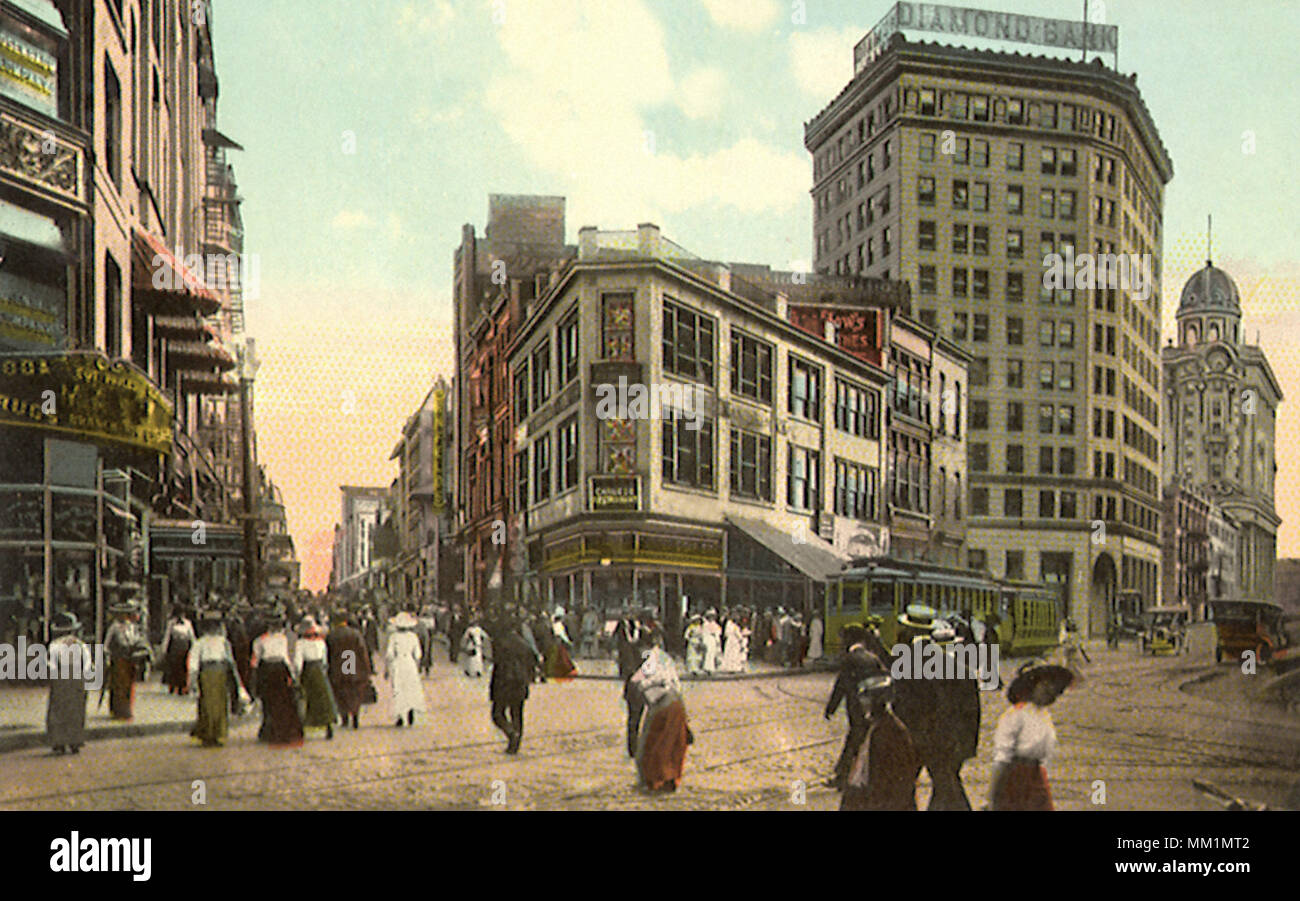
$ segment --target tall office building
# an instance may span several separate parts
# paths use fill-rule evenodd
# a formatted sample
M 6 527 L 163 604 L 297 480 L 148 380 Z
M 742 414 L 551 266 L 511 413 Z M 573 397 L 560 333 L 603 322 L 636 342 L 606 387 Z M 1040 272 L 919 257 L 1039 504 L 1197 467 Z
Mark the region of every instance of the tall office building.
M 805 127 L 805 143 L 814 160 L 814 265 L 818 272 L 898 278 L 912 285 L 912 316 L 970 352 L 967 565 L 996 575 L 1062 583 L 1063 610 L 1088 634 L 1098 635 L 1121 598 L 1149 605 L 1159 601 L 1160 524 L 1159 277 L 1163 196 L 1173 168 L 1135 82 L 1103 64 L 912 42 L 899 33 L 870 43 L 872 53 L 860 56 L 852 82 Z M 1136 271 L 1112 269 L 1104 286 L 1073 281 L 1087 255 L 1138 255 Z M 1045 278 L 1058 254 L 1069 275 L 1057 284 Z

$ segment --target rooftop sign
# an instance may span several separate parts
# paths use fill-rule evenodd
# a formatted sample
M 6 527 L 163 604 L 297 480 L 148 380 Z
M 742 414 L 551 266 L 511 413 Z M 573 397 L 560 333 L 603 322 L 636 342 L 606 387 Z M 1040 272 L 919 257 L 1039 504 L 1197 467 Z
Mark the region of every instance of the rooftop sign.
M 892 35 L 906 30 L 942 33 L 1070 49 L 1118 53 L 1118 26 L 1047 18 L 921 2 L 898 2 L 854 49 L 855 74 L 864 68 L 881 53 Z

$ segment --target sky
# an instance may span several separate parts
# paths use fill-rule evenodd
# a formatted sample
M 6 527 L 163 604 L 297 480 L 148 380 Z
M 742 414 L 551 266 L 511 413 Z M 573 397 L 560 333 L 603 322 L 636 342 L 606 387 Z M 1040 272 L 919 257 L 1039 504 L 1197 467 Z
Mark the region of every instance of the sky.
M 891 7 L 885 0 L 369 0 L 214 0 L 213 25 L 220 87 L 220 127 L 246 149 L 231 155 L 243 198 L 246 252 L 258 254 L 260 289 L 246 300 L 247 322 L 262 364 L 256 383 L 259 455 L 283 493 L 307 589 L 326 584 L 341 484 L 389 485 L 397 471 L 389 456 L 403 426 L 438 374 L 452 377 L 451 262 L 465 222 L 482 232 L 490 192 L 566 195 L 568 241 L 583 224 L 618 230 L 652 220 L 675 241 L 701 256 L 806 269 L 812 250 L 811 163 L 802 143 L 803 127 L 852 77 L 852 47 Z M 1279 444 L 1300 431 L 1300 240 L 1300 188 L 1295 165 L 1300 139 L 1300 6 L 1292 2 L 1090 0 L 1089 19 L 1119 26 L 1119 69 L 1133 73 L 1175 165 L 1165 204 L 1164 335 L 1171 335 L 1179 290 L 1206 257 L 1206 215 L 1214 216 L 1213 260 L 1239 283 L 1249 339 L 1257 332 L 1286 395 L 1278 422 Z M 1279 555 L 1300 557 L 1300 465 L 1282 450 L 1278 460 Z M 961 0 L 962 5 L 1059 18 L 1081 18 L 1083 0 Z M 1022 45 L 1003 44 L 1007 51 L 1040 52 Z

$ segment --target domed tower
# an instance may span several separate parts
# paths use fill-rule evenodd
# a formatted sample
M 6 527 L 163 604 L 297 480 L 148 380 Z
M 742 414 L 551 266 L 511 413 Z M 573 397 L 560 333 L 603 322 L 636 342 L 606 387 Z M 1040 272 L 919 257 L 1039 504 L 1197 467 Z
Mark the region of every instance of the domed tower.
M 1206 266 L 1190 278 L 1183 289 L 1176 317 L 1179 344 L 1188 347 L 1218 342 L 1237 344 L 1240 340 L 1241 309 L 1238 288 L 1230 276 L 1207 260 Z
M 1166 530 L 1178 528 L 1179 516 L 1170 516 L 1182 493 L 1204 496 L 1237 526 L 1237 535 L 1224 553 L 1237 559 L 1224 562 L 1221 596 L 1271 599 L 1279 517 L 1274 505 L 1276 462 L 1275 425 L 1282 391 L 1262 349 L 1246 342 L 1242 329 L 1242 310 L 1238 288 L 1229 274 L 1208 262 L 1185 283 L 1176 316 L 1178 340 L 1162 349 L 1163 387 L 1161 422 L 1163 435 L 1162 478 L 1167 513 Z M 1198 540 L 1206 540 L 1205 529 L 1196 529 Z

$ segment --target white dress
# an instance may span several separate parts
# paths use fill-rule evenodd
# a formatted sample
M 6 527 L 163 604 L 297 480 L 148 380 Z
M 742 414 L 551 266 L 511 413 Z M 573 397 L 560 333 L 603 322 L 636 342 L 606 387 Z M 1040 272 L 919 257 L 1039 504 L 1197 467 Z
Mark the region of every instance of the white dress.
M 725 647 L 722 654 L 720 669 L 724 672 L 744 672 L 747 659 L 747 648 L 742 631 L 739 626 L 734 620 L 729 620 L 725 628 L 726 636 Z
M 717 670 L 719 662 L 719 657 L 721 637 L 721 628 L 716 622 L 706 621 L 702 627 L 704 649 L 703 669 L 705 673 L 711 673 Z
M 824 652 L 823 643 L 823 631 L 824 629 L 821 617 L 813 618 L 813 620 L 809 627 L 809 646 L 806 659 L 811 660 L 817 660 L 821 658 Z
M 994 734 L 994 763 L 1008 764 L 1015 758 L 1026 758 L 1045 763 L 1054 756 L 1057 745 L 1057 737 L 1050 711 L 1031 702 L 1021 702 L 1007 709 L 999 718 Z
M 397 630 L 389 638 L 386 652 L 387 670 L 392 687 L 391 718 L 406 717 L 410 711 L 424 712 L 426 708 L 419 668 L 421 649 L 419 639 L 413 631 Z
M 484 641 L 487 635 L 480 626 L 472 626 L 465 632 L 462 642 L 462 650 L 465 655 L 464 671 L 467 676 L 476 677 L 482 677 L 484 670 Z

